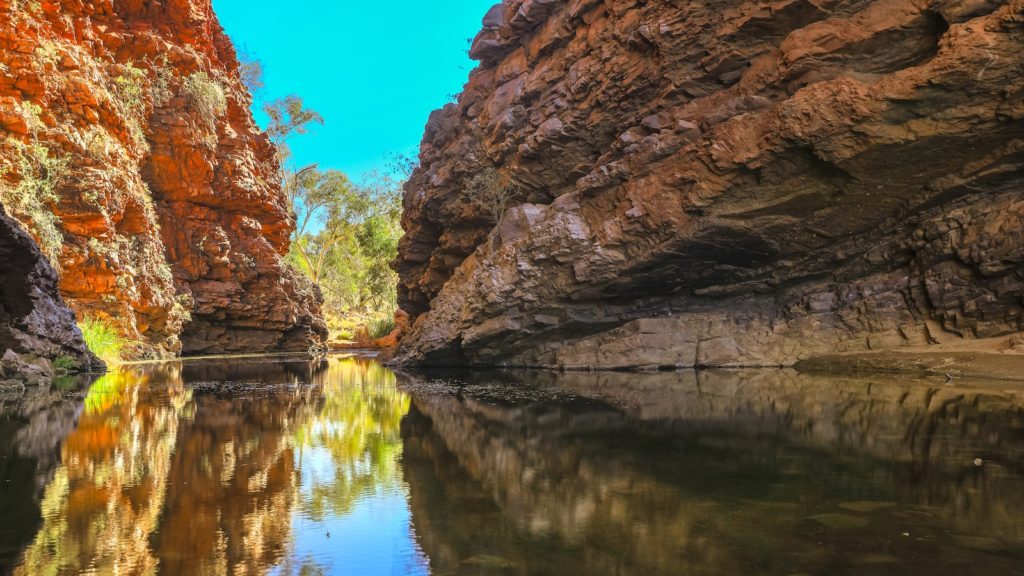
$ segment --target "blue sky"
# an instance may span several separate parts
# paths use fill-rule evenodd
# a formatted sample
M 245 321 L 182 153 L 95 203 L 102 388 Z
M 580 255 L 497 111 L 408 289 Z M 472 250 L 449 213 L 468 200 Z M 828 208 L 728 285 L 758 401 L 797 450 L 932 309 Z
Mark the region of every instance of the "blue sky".
M 294 138 L 290 143 L 297 166 L 318 162 L 321 168 L 337 168 L 356 178 L 371 169 L 384 167 L 386 153 L 416 153 L 429 112 L 444 105 L 452 94 L 459 93 L 475 63 L 468 59 L 468 40 L 478 32 L 483 15 L 497 0 L 400 0 L 368 2 L 345 0 L 293 0 L 286 2 L 262 0 L 212 0 L 220 21 L 238 48 L 262 60 L 265 72 L 265 100 L 296 94 L 325 117 L 326 124 L 307 136 Z

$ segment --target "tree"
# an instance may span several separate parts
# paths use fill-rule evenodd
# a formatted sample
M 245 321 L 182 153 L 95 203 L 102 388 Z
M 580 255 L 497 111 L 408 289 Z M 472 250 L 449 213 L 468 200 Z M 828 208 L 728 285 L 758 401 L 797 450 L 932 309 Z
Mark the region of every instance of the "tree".
M 316 111 L 305 107 L 303 100 L 299 96 L 291 95 L 284 98 L 265 103 L 263 108 L 270 121 L 265 132 L 276 148 L 280 169 L 281 186 L 289 200 L 289 205 L 294 207 L 304 175 L 315 170 L 317 165 L 313 164 L 297 169 L 288 167 L 290 154 L 288 142 L 294 135 L 307 135 L 312 125 L 324 125 L 324 118 Z
M 401 211 L 401 184 L 385 174 L 371 173 L 356 185 L 338 171 L 321 172 L 313 170 L 300 179 L 296 197 L 296 210 L 299 216 L 291 256 L 292 263 L 320 285 L 325 294 L 325 308 L 330 314 L 341 315 L 347 313 L 392 313 L 395 305 L 397 279 L 389 264 L 396 256 L 401 230 L 399 223 Z
M 251 95 L 255 96 L 261 93 L 265 87 L 263 66 L 261 61 L 247 51 L 243 50 L 239 55 L 240 66 L 239 71 L 242 82 L 246 87 Z
M 293 240 L 303 261 L 304 267 L 313 281 L 319 283 L 330 252 L 337 244 L 354 233 L 353 224 L 365 218 L 369 210 L 369 199 L 362 197 L 354 188 L 345 174 L 335 170 L 323 172 L 313 168 L 304 171 L 295 181 L 293 199 L 297 222 Z M 313 235 L 314 228 L 320 228 Z
M 273 143 L 279 148 L 287 145 L 287 141 L 293 136 L 308 134 L 310 127 L 315 124 L 324 125 L 324 118 L 316 111 L 305 107 L 303 99 L 295 95 L 291 95 L 284 98 L 265 103 L 263 108 L 270 121 L 269 125 L 265 131 Z

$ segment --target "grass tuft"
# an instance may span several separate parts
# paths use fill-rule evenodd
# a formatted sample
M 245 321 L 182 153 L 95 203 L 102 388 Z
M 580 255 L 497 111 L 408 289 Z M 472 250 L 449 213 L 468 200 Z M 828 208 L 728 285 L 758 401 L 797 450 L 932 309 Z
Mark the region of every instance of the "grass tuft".
M 75 372 L 78 368 L 78 364 L 74 357 L 68 356 L 59 356 L 53 360 L 53 365 L 55 368 L 62 369 L 69 372 Z
M 122 336 L 118 330 L 107 321 L 91 317 L 87 317 L 78 324 L 83 334 L 85 342 L 90 351 L 109 365 L 116 365 L 126 360 L 125 354 L 130 342 Z
M 396 325 L 395 320 L 393 316 L 386 316 L 369 321 L 368 329 L 370 337 L 374 339 L 382 338 L 390 334 L 395 329 Z

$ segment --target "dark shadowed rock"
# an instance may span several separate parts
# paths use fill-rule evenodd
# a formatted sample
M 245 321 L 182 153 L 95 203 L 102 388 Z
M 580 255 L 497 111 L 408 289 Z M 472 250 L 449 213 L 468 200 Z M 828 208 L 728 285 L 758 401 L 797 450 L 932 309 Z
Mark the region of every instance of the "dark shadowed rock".
M 57 274 L 29 235 L 0 207 L 0 308 L 0 350 L 4 353 L 2 361 L 3 375 L 10 379 L 21 379 L 37 383 L 53 376 L 53 369 L 48 360 L 64 356 L 72 359 L 80 371 L 103 370 L 103 363 L 87 350 L 73 313 L 65 304 L 57 289 Z

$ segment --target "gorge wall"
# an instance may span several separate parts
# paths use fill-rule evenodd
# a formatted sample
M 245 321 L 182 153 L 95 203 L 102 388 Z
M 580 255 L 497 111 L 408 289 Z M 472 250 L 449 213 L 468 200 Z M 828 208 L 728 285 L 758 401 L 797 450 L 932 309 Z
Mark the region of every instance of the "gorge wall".
M 406 363 L 531 365 L 578 368 L 792 364 L 808 357 L 838 352 L 893 349 L 1020 334 L 1024 325 L 1024 8 L 1022 0 L 507 0 L 488 11 L 470 54 L 480 62 L 458 100 L 433 114 L 427 125 L 417 170 L 406 187 L 403 243 L 395 266 L 401 275 L 400 304 L 415 319 L 395 358 Z M 514 198 L 497 224 L 480 203 L 475 175 L 490 173 Z
M 251 97 L 241 81 L 234 48 L 220 27 L 209 0 L 169 0 L 161 3 L 135 0 L 0 0 L 0 202 L 18 219 L 61 272 L 59 290 L 78 314 L 110 319 L 149 356 L 246 351 L 303 350 L 327 336 L 317 289 L 282 263 L 293 225 L 287 201 L 279 188 L 274 148 L 255 124 L 250 111 Z
M 52 376 L 52 367 L 37 369 L 31 373 L 25 373 L 26 364 L 39 357 L 47 360 L 65 357 L 78 372 L 102 369 L 102 363 L 89 352 L 74 317 L 59 294 L 56 274 L 49 262 L 18 222 L 8 216 L 0 205 L 0 314 L 0 381 L 9 378 L 29 379 L 37 375 Z

